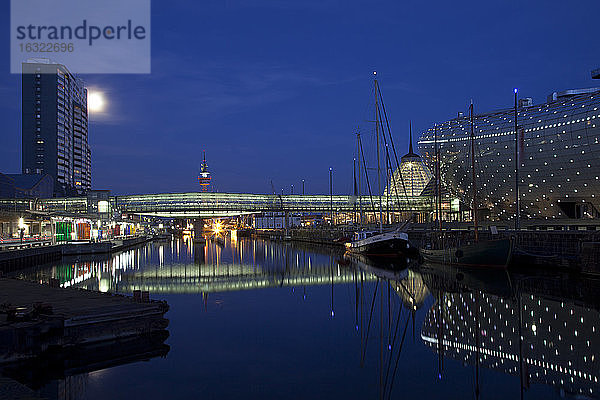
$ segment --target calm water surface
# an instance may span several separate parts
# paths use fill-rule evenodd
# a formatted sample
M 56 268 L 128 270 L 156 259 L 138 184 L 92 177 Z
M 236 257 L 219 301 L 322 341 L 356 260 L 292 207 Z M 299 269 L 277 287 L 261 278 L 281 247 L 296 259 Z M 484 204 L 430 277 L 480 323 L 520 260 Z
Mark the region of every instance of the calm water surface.
M 136 289 L 149 290 L 151 298 L 165 300 L 170 304 L 168 339 L 120 343 L 107 359 L 76 367 L 66 362 L 63 370 L 50 373 L 43 368 L 14 377 L 48 398 L 83 399 L 228 399 L 232 398 L 261 399 L 365 399 L 409 397 L 459 399 L 559 398 L 599 398 L 600 302 L 597 282 L 553 274 L 538 275 L 503 271 L 478 273 L 425 265 L 394 269 L 363 259 L 350 259 L 336 251 L 299 244 L 270 242 L 245 238 L 220 246 L 210 242 L 198 248 L 183 240 L 157 242 L 107 258 L 71 259 L 19 273 L 22 278 L 43 281 L 58 277 L 62 285 L 128 294 Z

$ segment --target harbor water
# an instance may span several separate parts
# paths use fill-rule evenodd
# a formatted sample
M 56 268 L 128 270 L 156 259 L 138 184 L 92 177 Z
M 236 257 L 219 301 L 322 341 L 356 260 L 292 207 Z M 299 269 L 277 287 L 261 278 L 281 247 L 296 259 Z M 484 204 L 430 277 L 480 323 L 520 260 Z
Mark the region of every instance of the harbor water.
M 148 291 L 151 299 L 168 301 L 168 336 L 142 344 L 125 340 L 115 345 L 115 356 L 97 363 L 93 354 L 80 355 L 76 364 L 68 355 L 61 359 L 59 371 L 39 362 L 37 368 L 0 368 L 0 374 L 33 390 L 39 397 L 53 399 L 189 399 L 305 399 L 312 398 L 349 399 L 403 398 L 410 397 L 454 399 L 505 399 L 600 398 L 600 300 L 597 295 L 600 281 L 556 271 L 515 270 L 475 271 L 408 262 L 383 262 L 345 255 L 342 250 L 299 243 L 245 238 L 227 239 L 223 245 L 210 240 L 198 245 L 186 237 L 150 243 L 110 256 L 78 256 L 14 273 L 17 278 L 131 296 L 135 290 Z

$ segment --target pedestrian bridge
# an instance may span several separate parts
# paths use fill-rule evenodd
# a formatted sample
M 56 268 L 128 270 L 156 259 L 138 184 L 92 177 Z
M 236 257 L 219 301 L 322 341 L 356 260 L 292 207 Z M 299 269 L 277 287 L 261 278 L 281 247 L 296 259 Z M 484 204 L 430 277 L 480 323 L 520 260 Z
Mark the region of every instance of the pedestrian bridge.
M 381 210 L 393 212 L 417 212 L 431 210 L 433 206 L 433 198 L 425 196 L 363 196 L 359 197 L 344 195 L 290 195 L 223 193 L 191 192 L 187 193 L 174 193 L 110 196 L 104 205 L 99 204 L 103 201 L 89 197 L 80 197 L 41 199 L 0 199 L 0 212 L 16 212 L 29 211 L 35 213 L 63 215 L 73 215 L 96 214 L 104 211 L 103 207 L 108 206 L 108 213 L 122 213 L 177 218 L 218 217 L 270 212 L 297 212 L 318 213 L 341 212 L 379 212 L 381 203 Z

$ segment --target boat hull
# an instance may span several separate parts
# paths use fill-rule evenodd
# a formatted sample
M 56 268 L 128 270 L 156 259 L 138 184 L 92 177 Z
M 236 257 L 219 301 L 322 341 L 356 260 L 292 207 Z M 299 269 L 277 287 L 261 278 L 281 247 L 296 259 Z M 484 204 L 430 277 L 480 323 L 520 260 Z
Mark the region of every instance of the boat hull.
M 479 267 L 506 268 L 512 255 L 513 243 L 511 239 L 498 239 L 485 241 L 458 247 L 451 247 L 444 249 L 437 250 L 427 249 L 421 249 L 421 255 L 424 260 L 432 263 L 453 265 L 471 267 Z
M 406 255 L 410 247 L 408 240 L 408 236 L 404 233 L 387 233 L 356 241 L 349 243 L 346 246 L 349 251 L 353 253 L 357 253 L 369 256 L 379 256 L 394 257 L 404 255 Z
M 374 256 L 380 255 L 383 256 L 393 256 L 398 255 L 404 252 L 407 247 L 407 241 L 400 239 L 393 239 L 380 242 L 371 243 L 357 246 L 351 250 L 362 254 Z

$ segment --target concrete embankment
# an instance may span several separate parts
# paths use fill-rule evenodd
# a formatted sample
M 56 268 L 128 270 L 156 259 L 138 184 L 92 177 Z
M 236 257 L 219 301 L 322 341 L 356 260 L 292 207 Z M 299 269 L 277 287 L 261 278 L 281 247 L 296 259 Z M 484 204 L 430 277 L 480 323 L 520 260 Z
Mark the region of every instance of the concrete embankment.
M 0 364 L 34 358 L 45 353 L 75 346 L 87 346 L 91 344 L 145 335 L 165 330 L 169 321 L 163 317 L 168 310 L 168 303 L 160 301 L 142 300 L 143 296 L 136 299 L 124 296 L 95 292 L 72 288 L 61 288 L 15 279 L 0 279 Z

